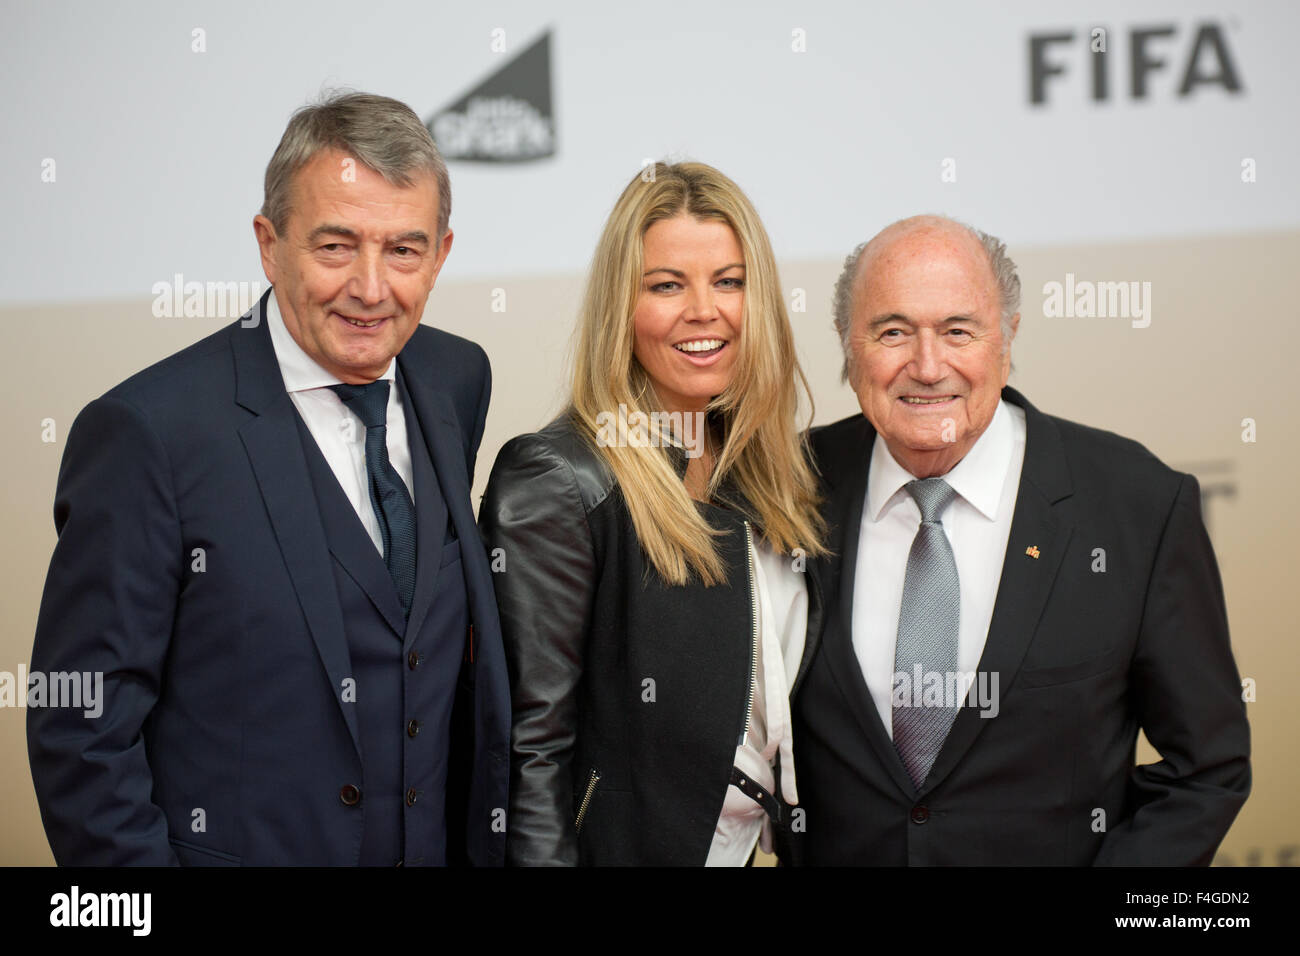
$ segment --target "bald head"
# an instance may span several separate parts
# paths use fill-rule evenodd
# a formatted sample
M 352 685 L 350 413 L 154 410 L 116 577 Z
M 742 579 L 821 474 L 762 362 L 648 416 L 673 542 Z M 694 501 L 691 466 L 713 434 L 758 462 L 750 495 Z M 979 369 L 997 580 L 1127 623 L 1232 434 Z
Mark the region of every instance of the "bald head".
M 864 285 L 869 284 L 874 273 L 887 264 L 918 256 L 933 260 L 956 257 L 971 257 L 974 270 L 981 273 L 998 300 L 1004 349 L 1009 349 L 1015 330 L 1012 320 L 1019 310 L 1020 283 L 1015 264 L 1006 254 L 1005 244 L 995 237 L 955 220 L 929 214 L 910 217 L 888 225 L 868 241 L 861 244 L 847 257 L 835 287 L 833 308 L 835 325 L 845 357 L 841 380 L 849 381 L 853 357 L 849 345 L 850 328 L 854 314 L 854 306 Z
M 958 222 L 933 216 L 917 216 L 889 226 L 851 255 L 836 290 L 836 321 L 844 345 L 847 376 L 857 394 L 861 408 L 897 462 L 917 479 L 942 475 L 959 463 L 992 421 L 1010 371 L 1010 343 L 1018 324 L 1019 281 L 1001 243 Z
M 996 281 L 986 253 L 979 239 L 966 227 L 951 220 L 931 215 L 921 215 L 901 220 L 888 226 L 867 242 L 863 248 L 854 285 L 860 285 L 870 274 L 873 267 L 883 260 L 894 260 L 911 256 L 931 257 L 941 255 L 967 256 L 974 262 L 981 262 L 991 284 Z

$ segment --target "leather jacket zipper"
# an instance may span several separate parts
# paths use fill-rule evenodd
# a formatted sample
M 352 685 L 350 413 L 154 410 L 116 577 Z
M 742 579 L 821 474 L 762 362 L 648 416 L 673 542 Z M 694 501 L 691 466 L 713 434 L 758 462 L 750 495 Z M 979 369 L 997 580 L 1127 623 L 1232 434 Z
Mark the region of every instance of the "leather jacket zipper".
M 746 556 L 751 603 L 752 642 L 751 651 L 749 688 L 744 716 L 744 723 L 738 746 L 745 746 L 747 741 L 755 689 L 759 634 L 758 613 L 758 603 L 755 580 L 755 570 L 753 564 L 753 555 L 752 534 L 750 524 L 747 519 L 744 523 L 746 539 Z
M 575 821 L 575 828 L 578 833 L 580 831 L 596 786 L 600 778 L 599 772 L 594 767 L 591 771 L 585 794 L 579 808 Z

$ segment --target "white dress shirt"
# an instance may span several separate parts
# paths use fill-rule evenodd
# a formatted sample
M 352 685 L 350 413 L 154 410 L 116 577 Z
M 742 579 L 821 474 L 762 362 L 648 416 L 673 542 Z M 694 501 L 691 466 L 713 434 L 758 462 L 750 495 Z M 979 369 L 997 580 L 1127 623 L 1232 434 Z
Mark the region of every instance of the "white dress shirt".
M 299 346 L 286 327 L 277 300 L 277 294 L 274 290 L 269 298 L 266 318 L 273 347 L 287 391 L 329 466 L 379 552 L 383 553 L 382 534 L 371 499 L 365 457 L 366 428 L 361 421 L 328 386 L 342 383 L 340 379 L 324 369 Z M 406 422 L 400 395 L 395 383 L 396 358 L 380 377 L 391 382 L 387 410 L 386 443 L 391 463 L 414 499 L 411 457 L 408 444 Z
M 1025 414 L 1019 407 L 1000 401 L 989 426 L 958 464 L 941 477 L 958 493 L 940 519 L 952 547 L 958 574 L 960 598 L 958 670 L 965 675 L 975 672 L 982 655 L 998 589 L 1023 464 L 1026 436 Z M 897 632 L 908 555 L 920 524 L 920 510 L 904 486 L 915 477 L 895 461 L 884 440 L 877 436 L 873 443 L 856 563 L 852 616 L 852 641 L 865 681 L 886 731 L 892 736 L 892 693 Z M 969 680 L 958 684 L 960 694 L 967 692 Z
M 804 573 L 794 570 L 792 556 L 776 553 L 758 537 L 752 540 L 750 550 L 757 601 L 759 639 L 748 734 L 735 753 L 734 766 L 772 793 L 775 783 L 773 760 L 780 759 L 782 797 L 791 805 L 798 804 L 793 757 L 789 692 L 799 668 L 806 638 L 808 599 Z M 744 866 L 762 835 L 764 851 L 771 852 L 770 821 L 762 807 L 732 784 L 727 791 L 705 866 Z

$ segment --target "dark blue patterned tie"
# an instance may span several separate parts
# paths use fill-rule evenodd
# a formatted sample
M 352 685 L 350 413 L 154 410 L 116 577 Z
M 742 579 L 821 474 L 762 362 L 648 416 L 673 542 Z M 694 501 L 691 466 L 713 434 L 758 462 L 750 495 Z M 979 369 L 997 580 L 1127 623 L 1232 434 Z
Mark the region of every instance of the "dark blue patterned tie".
M 361 420 L 366 428 L 365 453 L 370 497 L 382 536 L 384 559 L 395 585 L 405 613 L 409 615 L 415 584 L 416 554 L 416 526 L 414 506 L 406 486 L 390 462 L 387 446 L 386 420 L 390 385 L 389 381 L 382 379 L 364 385 L 335 385 L 330 387 Z

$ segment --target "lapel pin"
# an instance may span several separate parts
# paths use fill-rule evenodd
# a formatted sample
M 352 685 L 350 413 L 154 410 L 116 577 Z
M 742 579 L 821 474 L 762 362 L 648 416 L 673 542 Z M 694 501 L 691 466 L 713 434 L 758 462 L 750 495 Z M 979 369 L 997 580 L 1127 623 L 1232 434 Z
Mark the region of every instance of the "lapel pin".
M 1027 548 L 1025 552 L 1026 555 L 1036 559 L 1040 558 L 1040 552 L 1037 546 L 1035 545 Z

